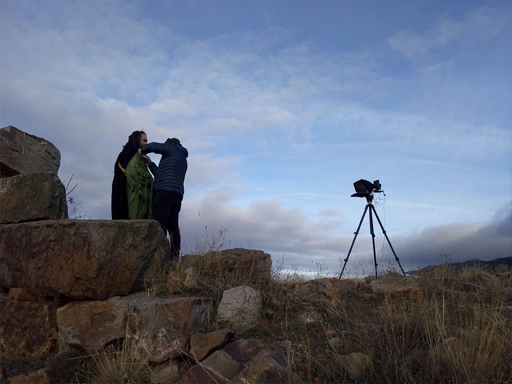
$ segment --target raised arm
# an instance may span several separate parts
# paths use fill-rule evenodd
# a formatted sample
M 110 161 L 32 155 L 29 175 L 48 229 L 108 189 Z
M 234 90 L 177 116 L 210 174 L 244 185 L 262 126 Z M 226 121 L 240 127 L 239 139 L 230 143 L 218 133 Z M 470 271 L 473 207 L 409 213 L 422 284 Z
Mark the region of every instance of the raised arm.
M 141 152 L 144 154 L 151 153 L 155 153 L 163 155 L 166 154 L 172 154 L 174 151 L 174 146 L 161 143 L 160 143 L 153 142 L 146 145 L 141 148 Z

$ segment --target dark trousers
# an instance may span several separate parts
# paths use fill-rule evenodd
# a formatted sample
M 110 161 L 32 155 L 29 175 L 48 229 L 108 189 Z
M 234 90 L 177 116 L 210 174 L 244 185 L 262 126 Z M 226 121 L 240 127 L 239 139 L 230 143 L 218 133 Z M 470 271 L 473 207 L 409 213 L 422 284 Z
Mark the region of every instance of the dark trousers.
M 154 194 L 153 199 L 153 218 L 159 222 L 166 237 L 168 232 L 170 233 L 171 243 L 171 260 L 178 260 L 181 246 L 181 239 L 179 227 L 179 214 L 181 207 L 183 196 L 175 192 L 156 190 Z

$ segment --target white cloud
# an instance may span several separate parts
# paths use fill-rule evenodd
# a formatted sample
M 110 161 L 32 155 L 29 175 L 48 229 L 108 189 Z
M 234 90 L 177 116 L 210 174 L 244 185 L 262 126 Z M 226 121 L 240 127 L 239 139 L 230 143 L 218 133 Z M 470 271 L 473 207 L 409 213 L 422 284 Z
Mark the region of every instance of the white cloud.
M 507 195 L 509 169 L 504 164 L 512 148 L 512 134 L 506 118 L 510 112 L 504 101 L 510 92 L 504 80 L 486 87 L 476 80 L 497 68 L 492 60 L 481 65 L 470 47 L 487 44 L 497 51 L 508 22 L 508 18 L 484 7 L 452 18 L 429 15 L 430 30 L 407 30 L 400 26 L 387 41 L 385 36 L 359 46 L 356 40 L 351 47 L 322 44 L 321 36 L 289 24 L 247 29 L 243 25 L 227 28 L 213 24 L 214 35 L 205 29 L 190 31 L 182 25 L 177 32 L 175 19 L 146 19 L 139 3 L 111 2 L 10 2 L 0 14 L 2 33 L 2 126 L 11 124 L 54 142 L 62 153 L 61 177 L 79 182 L 76 195 L 92 218 L 108 218 L 113 162 L 132 130 L 144 129 L 152 142 L 178 136 L 190 153 L 182 220 L 185 240 L 192 245 L 206 225 L 211 233 L 225 227 L 232 245 L 259 248 L 290 259 L 290 263 L 307 267 L 313 262 L 327 262 L 332 271 L 349 247 L 355 223 L 345 217 L 357 218 L 361 212 L 339 202 L 333 195 L 350 188 L 353 180 L 374 174 L 394 189 L 401 221 L 389 213 L 390 226 L 400 230 L 400 242 L 412 255 L 438 251 L 425 246 L 439 233 L 448 233 L 440 247 L 460 245 L 472 232 L 476 238 L 487 233 L 481 224 Z M 389 47 L 408 57 L 420 71 L 412 73 L 399 66 Z M 461 215 L 474 215 L 476 222 L 469 227 L 455 225 L 441 228 L 438 223 L 451 223 Z M 353 258 L 370 258 L 368 238 L 361 238 Z M 455 76 L 463 59 L 477 67 L 471 76 Z M 435 228 L 410 241 L 404 235 L 406 226 L 419 231 L 425 226 Z M 206 16 L 198 2 L 192 21 Z M 182 11 L 182 3 L 168 3 L 162 8 Z M 497 89 L 499 100 L 486 97 Z M 221 21 L 227 16 L 216 10 Z M 509 75 L 502 69 L 497 76 Z M 399 183 L 407 184 L 402 192 Z

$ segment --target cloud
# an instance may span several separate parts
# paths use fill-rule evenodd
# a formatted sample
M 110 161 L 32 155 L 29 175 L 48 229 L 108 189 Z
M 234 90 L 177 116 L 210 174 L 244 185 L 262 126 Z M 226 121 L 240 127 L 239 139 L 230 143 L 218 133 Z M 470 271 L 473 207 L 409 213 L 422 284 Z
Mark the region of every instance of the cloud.
M 193 5 L 194 15 L 185 13 L 180 2 L 154 6 L 172 13 L 151 18 L 138 3 L 45 2 L 3 2 L 0 20 L 2 31 L 2 127 L 10 124 L 53 142 L 62 152 L 61 178 L 80 183 L 74 194 L 92 219 L 110 217 L 110 189 L 115 159 L 132 130 L 145 129 L 151 141 L 163 141 L 168 137 L 179 137 L 190 153 L 182 218 L 184 240 L 191 247 L 207 233 L 211 236 L 224 227 L 231 245 L 260 248 L 293 265 L 310 268 L 312 263 L 326 263 L 330 270 L 338 269 L 354 235 L 345 219 L 361 212 L 344 207 L 338 211 L 337 192 L 352 193 L 351 183 L 359 177 L 382 177 L 386 187 L 394 185 L 396 196 L 416 214 L 396 204 L 401 211 L 400 236 L 390 236 L 401 258 L 417 261 L 444 252 L 487 255 L 482 248 L 463 246 L 474 238 L 495 239 L 497 245 L 488 244 L 489 254 L 499 254 L 500 241 L 507 245 L 507 236 L 498 240 L 499 227 L 481 224 L 447 224 L 478 212 L 477 222 L 485 220 L 506 195 L 509 157 L 512 145 L 506 101 L 510 92 L 506 80 L 498 78 L 508 71 L 498 71 L 497 80 L 487 85 L 487 73 L 494 71 L 495 56 L 489 56 L 489 65 L 478 66 L 481 47 L 487 42 L 497 52 L 508 18 L 484 7 L 459 17 L 436 19 L 431 14 L 425 31 L 400 30 L 361 45 L 356 38 L 349 48 L 323 42 L 320 36 L 301 29 L 303 25 L 221 26 L 212 20 L 226 20 L 227 16 L 214 7 L 217 16 L 208 20 L 209 30 L 200 28 L 201 5 Z M 372 262 L 371 247 L 367 233 L 360 235 L 350 263 Z M 410 239 L 403 228 L 418 223 L 429 227 Z M 408 59 L 419 71 L 402 71 L 396 52 Z M 469 76 L 461 71 L 461 58 L 478 68 Z M 493 203 L 481 203 L 492 191 Z M 190 30 L 188 19 L 199 26 Z
M 399 239 L 403 254 L 409 265 L 414 265 L 423 266 L 439 262 L 441 256 L 447 256 L 451 261 L 456 262 L 474 259 L 489 260 L 505 257 L 512 257 L 512 210 L 509 206 L 497 213 L 493 220 L 487 223 L 473 224 L 455 223 L 447 225 L 426 228 L 418 234 L 407 239 Z
M 421 59 L 425 59 L 436 51 L 455 44 L 465 44 L 464 41 L 476 40 L 485 41 L 494 37 L 505 29 L 510 22 L 510 18 L 505 14 L 500 12 L 496 9 L 485 7 L 480 8 L 469 12 L 462 17 L 449 19 L 445 18 L 437 22 L 435 26 L 422 33 L 402 30 L 387 39 L 389 46 L 411 60 Z

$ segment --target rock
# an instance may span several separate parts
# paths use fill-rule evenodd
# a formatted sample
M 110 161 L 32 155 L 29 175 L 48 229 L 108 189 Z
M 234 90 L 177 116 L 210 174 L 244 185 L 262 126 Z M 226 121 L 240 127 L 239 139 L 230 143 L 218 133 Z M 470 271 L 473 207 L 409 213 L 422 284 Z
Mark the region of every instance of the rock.
M 385 276 L 371 281 L 370 285 L 374 293 L 382 293 L 390 295 L 410 295 L 419 297 L 423 297 L 425 293 L 423 289 L 419 285 L 420 280 L 414 276 Z
M 13 377 L 9 378 L 8 384 L 50 384 L 51 382 L 50 377 L 49 377 L 45 368 L 43 368 L 35 372 L 25 375 L 20 375 Z
M 344 341 L 340 338 L 339 337 L 335 337 L 328 340 L 328 341 L 332 348 L 333 347 L 336 351 L 340 351 L 342 349 L 344 345 Z
M 179 377 L 179 362 L 175 359 L 165 363 L 153 369 L 151 372 L 150 384 L 163 384 L 174 383 L 178 381 Z
M 350 380 L 358 382 L 364 380 L 368 372 L 372 367 L 372 362 L 371 358 L 367 355 L 362 353 L 351 353 L 347 355 L 343 355 L 338 357 L 341 364 L 344 368 Z
M 56 304 L 49 302 L 41 302 L 23 301 L 12 299 L 4 294 L 0 294 L 0 349 L 4 348 L 15 355 L 29 357 L 35 359 L 43 357 L 56 349 L 57 343 Z
M 139 360 L 148 360 L 154 362 L 162 362 L 177 356 L 183 352 L 187 353 L 189 349 L 190 338 L 206 326 L 211 312 L 211 300 L 207 298 L 179 297 L 146 297 L 131 301 L 128 316 L 126 335 L 132 355 Z
M 298 320 L 300 323 L 304 324 L 317 323 L 321 323 L 322 321 L 322 316 L 319 312 L 315 311 L 307 311 L 309 312 L 304 312 L 299 315 Z
M 244 276 L 247 282 L 256 282 L 266 283 L 270 281 L 271 275 L 272 260 L 270 255 L 260 250 L 251 250 L 240 248 L 234 248 L 212 253 L 208 255 L 185 255 L 183 258 L 184 263 L 191 264 L 198 264 L 206 262 L 214 263 L 220 266 L 222 270 L 240 276 Z
M 251 361 L 247 363 L 245 368 L 241 371 L 239 375 L 230 381 L 229 384 L 239 384 L 243 383 L 260 384 L 266 384 L 270 383 L 275 384 L 297 384 L 304 383 L 299 376 L 290 370 L 287 366 L 285 356 L 278 346 L 277 347 L 275 344 L 260 351 Z
M 52 219 L 68 219 L 68 211 L 65 187 L 56 175 L 48 173 L 34 173 L 32 174 L 26 174 L 0 179 L 0 200 L 2 203 L 0 206 L 0 224 Z
M 13 299 L 19 300 L 32 301 L 47 301 L 46 297 L 40 296 L 35 295 L 29 291 L 23 288 L 11 288 L 8 293 L 8 296 Z
M 12 126 L 8 126 L 0 129 L 0 178 L 15 176 L 21 174 L 38 173 L 42 172 L 57 175 L 60 164 L 60 152 L 51 142 L 33 135 L 28 134 Z
M 223 350 L 216 351 L 207 358 L 200 363 L 211 372 L 212 372 L 217 379 L 222 382 L 227 382 L 240 372 L 242 368 L 242 366 Z
M 195 289 L 199 288 L 200 286 L 201 277 L 199 271 L 195 268 L 186 268 L 184 271 L 171 271 L 167 278 L 166 286 L 170 294 L 177 293 L 181 293 L 186 290 Z
M 61 295 L 76 299 L 97 299 L 101 300 L 118 295 L 126 295 L 143 287 L 145 277 L 161 274 L 170 256 L 170 246 L 157 221 L 151 220 L 48 220 L 28 223 L 0 225 L 0 288 L 22 287 L 39 296 L 54 296 Z
M 270 281 L 271 275 L 272 260 L 270 255 L 260 250 L 249 250 L 240 248 L 221 250 L 220 257 L 223 268 L 236 272 L 241 273 L 247 276 L 247 281 L 258 282 L 266 282 Z
M 183 378 L 178 381 L 179 384 L 219 384 L 218 378 L 215 378 L 214 374 L 204 367 L 200 365 L 194 365 L 186 372 Z
M 243 332 L 253 327 L 259 323 L 261 314 L 262 304 L 261 294 L 257 291 L 250 287 L 244 286 L 230 289 L 223 292 L 222 298 L 217 310 L 217 321 L 222 322 L 227 322 L 235 332 Z
M 66 350 L 71 346 L 79 346 L 89 349 L 98 350 L 113 340 L 125 338 L 126 334 L 126 328 L 128 309 L 131 301 L 141 297 L 142 294 L 136 294 L 124 297 L 116 296 L 106 300 L 78 301 L 72 302 L 65 305 L 57 310 L 58 341 L 61 350 Z
M 230 344 L 223 349 L 228 354 L 236 361 L 240 364 L 245 364 L 255 357 L 264 347 L 264 344 L 260 340 L 252 339 L 240 339 Z
M 192 335 L 190 342 L 190 355 L 194 356 L 199 362 L 216 350 L 221 349 L 234 340 L 235 336 L 232 330 L 224 329 L 204 334 L 203 333 Z

